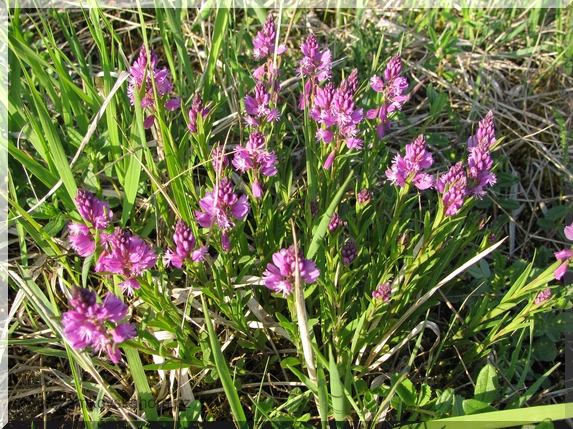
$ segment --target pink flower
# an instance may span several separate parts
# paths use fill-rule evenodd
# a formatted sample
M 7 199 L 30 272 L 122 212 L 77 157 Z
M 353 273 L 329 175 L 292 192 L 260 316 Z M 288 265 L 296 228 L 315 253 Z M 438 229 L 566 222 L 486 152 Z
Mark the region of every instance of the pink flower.
M 377 132 L 378 138 L 383 138 L 384 134 L 390 127 L 388 115 L 396 110 L 401 110 L 403 103 L 409 98 L 402 93 L 409 87 L 406 78 L 399 76 L 402 71 L 401 58 L 396 55 L 390 59 L 384 72 L 384 80 L 376 75 L 372 76 L 370 83 L 371 88 L 375 91 L 383 94 L 384 99 L 381 106 L 377 108 L 369 110 L 366 115 L 368 119 L 373 119 L 378 118 L 379 122 Z
M 83 219 L 96 229 L 101 230 L 105 229 L 109 225 L 112 220 L 113 216 L 108 203 L 101 201 L 90 192 L 82 189 L 78 189 L 76 197 L 74 200 L 78 208 L 78 210 Z
M 573 241 L 573 222 L 572 224 L 564 228 L 564 231 L 565 235 L 568 239 Z
M 263 274 L 265 286 L 270 289 L 276 292 L 281 292 L 284 298 L 291 294 L 293 290 L 297 265 L 296 262 L 298 259 L 298 267 L 301 280 L 307 284 L 311 284 L 315 282 L 319 276 L 320 272 L 313 261 L 304 259 L 302 252 L 299 248 L 296 259 L 293 245 L 287 249 L 282 249 L 272 256 L 273 263 L 269 263 Z
M 97 304 L 95 292 L 85 288 L 73 287 L 70 305 L 74 308 L 62 314 L 62 323 L 64 327 L 64 333 L 73 348 L 80 350 L 90 346 L 97 352 L 106 351 L 113 363 L 117 364 L 122 357 L 117 345 L 124 341 L 135 337 L 137 333 L 135 327 L 130 323 L 120 324 L 113 328 L 109 327 L 109 323 L 117 323 L 126 317 L 128 308 L 118 297 L 108 292 L 102 304 Z
M 433 164 L 433 160 L 432 156 L 426 149 L 426 144 L 424 136 L 420 135 L 410 144 L 406 145 L 406 155 L 404 158 L 400 155 L 396 156 L 390 169 L 386 171 L 386 176 L 393 184 L 404 187 L 409 178 L 418 189 L 423 190 L 433 187 L 433 179 L 429 174 L 420 172 L 420 170 L 428 168 Z
M 204 107 L 203 102 L 199 94 L 195 94 L 194 98 L 193 96 L 191 107 L 188 114 L 189 120 L 188 129 L 193 133 L 197 133 L 197 126 L 196 126 L 199 115 L 203 120 L 210 111 L 209 108 Z
M 241 220 L 245 218 L 250 210 L 245 194 L 238 197 L 233 191 L 234 186 L 229 178 L 222 178 L 213 191 L 207 191 L 204 198 L 201 199 L 199 203 L 201 210 L 195 211 L 196 219 L 202 228 L 210 228 L 214 225 L 218 226 L 222 233 L 222 241 L 223 249 L 227 251 L 230 247 L 228 232 L 235 224 L 231 219 Z
M 154 51 L 150 50 L 149 55 L 150 63 L 148 63 L 148 57 L 146 49 L 142 46 L 139 56 L 134 62 L 130 69 L 131 77 L 127 93 L 131 103 L 133 105 L 135 101 L 134 93 L 143 91 L 143 97 L 140 103 L 142 108 L 147 110 L 151 113 L 144 121 L 144 128 L 149 128 L 153 125 L 156 108 L 156 104 L 155 93 L 162 99 L 173 92 L 173 84 L 169 81 L 170 73 L 164 66 L 161 70 L 157 67 L 158 59 Z M 164 107 L 168 110 L 174 110 L 180 107 L 181 98 L 177 97 L 164 101 Z M 155 82 L 155 92 L 153 87 L 153 82 Z
M 275 22 L 273 16 L 269 14 L 261 32 L 259 31 L 253 41 L 254 48 L 253 53 L 254 58 L 261 59 L 271 55 L 275 52 L 275 42 L 277 35 Z M 281 44 L 276 51 L 277 55 L 283 54 L 286 50 L 285 44 Z
M 208 249 L 204 246 L 195 251 L 196 241 L 191 229 L 184 221 L 178 220 L 173 236 L 173 240 L 176 246 L 174 251 L 170 248 L 167 250 L 164 256 L 166 262 L 166 266 L 172 265 L 178 268 L 181 268 L 185 260 L 196 262 L 203 260 Z
M 110 237 L 107 243 L 107 248 L 103 251 L 98 260 L 95 267 L 95 272 L 107 272 L 120 275 L 127 279 L 120 284 L 123 291 L 129 295 L 133 294 L 133 289 L 139 289 L 140 285 L 136 277 L 140 276 L 147 270 L 153 267 L 157 261 L 157 256 L 154 250 L 144 241 L 140 237 L 132 236 L 129 232 L 118 227 Z
M 467 180 L 462 162 L 458 162 L 446 173 L 439 177 L 438 181 L 436 183 L 436 189 L 442 194 L 442 199 L 444 206 L 446 216 L 451 216 L 456 214 L 462 206 L 466 195 L 467 195 Z
M 95 242 L 92 238 L 90 230 L 86 225 L 75 223 L 71 223 L 69 226 L 70 233 L 69 237 L 69 241 L 72 248 L 74 250 L 82 257 L 86 257 L 94 253 L 95 249 Z
M 555 279 L 560 280 L 564 277 L 570 262 L 573 257 L 573 249 L 564 249 L 554 253 L 557 260 L 563 261 L 555 271 L 554 274 Z M 573 224 L 572 224 L 564 228 L 565 235 L 569 240 L 573 240 Z

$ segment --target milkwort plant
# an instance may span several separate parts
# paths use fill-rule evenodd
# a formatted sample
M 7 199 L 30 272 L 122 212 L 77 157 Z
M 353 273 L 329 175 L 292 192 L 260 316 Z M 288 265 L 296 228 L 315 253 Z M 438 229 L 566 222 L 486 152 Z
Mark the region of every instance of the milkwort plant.
M 358 69 L 339 71 L 343 77 L 335 81 L 332 52 L 312 33 L 300 42 L 300 49 L 286 48 L 272 11 L 249 48 L 254 68 L 241 70 L 244 97 L 225 141 L 215 140 L 213 126 L 222 110 L 220 94 L 201 93 L 202 87 L 186 88 L 161 62 L 143 28 L 144 43 L 129 68 L 129 81 L 116 95 L 125 102 L 122 113 L 133 120 L 125 155 L 111 153 L 106 169 L 125 186 L 122 204 L 100 197 L 101 181 L 97 178 L 77 191 L 66 204 L 71 219 L 67 229 L 68 252 L 57 246 L 51 252 L 61 257 L 66 273 L 61 275 L 67 298 L 56 298 L 63 315 L 53 323 L 72 359 L 82 361 L 89 352 L 94 364 L 114 371 L 126 362 L 148 420 L 161 418 L 154 404 L 167 397 L 165 371 L 171 371 L 185 397 L 186 413 L 171 415 L 176 421 L 200 416 L 187 386 L 220 382 L 226 394 L 233 420 L 304 420 L 309 418 L 370 421 L 443 418 L 459 412 L 459 401 L 468 415 L 477 404 L 487 411 L 496 398 L 486 400 L 476 386 L 475 399 L 458 398 L 442 386 L 429 381 L 438 371 L 440 359 L 460 350 L 466 365 L 488 358 L 504 342 L 533 328 L 533 319 L 553 308 L 566 308 L 569 289 L 553 285 L 562 278 L 573 253 L 569 248 L 555 254 L 557 261 L 545 270 L 533 270 L 533 262 L 487 283 L 490 290 L 474 305 L 453 309 L 448 296 L 473 293 L 459 279 L 475 264 L 498 263 L 503 239 L 493 241 L 486 214 L 475 206 L 497 185 L 495 112 L 486 112 L 465 144 L 464 153 L 449 166 L 435 155 L 423 132 L 402 143 L 394 140 L 390 131 L 401 126 L 401 109 L 410 101 L 411 89 L 403 59 L 395 53 L 372 75 L 361 75 Z M 298 387 L 270 403 L 261 392 L 273 388 L 258 372 Z M 151 389 L 144 370 L 164 374 L 160 392 Z M 293 103 L 284 87 L 289 71 L 299 79 Z M 122 401 L 122 394 L 101 380 L 111 401 Z M 446 330 L 439 320 L 438 307 L 452 315 Z M 33 280 L 16 276 L 25 291 L 35 290 Z M 32 220 L 25 218 L 39 240 L 48 240 Z M 413 385 L 415 368 L 425 368 L 421 384 Z M 140 189 L 150 197 L 134 211 Z M 565 237 L 573 240 L 573 225 L 565 228 Z M 249 382 L 257 385 L 256 393 L 243 386 Z M 451 368 L 451 379 L 463 370 Z M 84 406 L 84 420 L 92 419 Z M 14 204 L 14 213 L 26 214 Z

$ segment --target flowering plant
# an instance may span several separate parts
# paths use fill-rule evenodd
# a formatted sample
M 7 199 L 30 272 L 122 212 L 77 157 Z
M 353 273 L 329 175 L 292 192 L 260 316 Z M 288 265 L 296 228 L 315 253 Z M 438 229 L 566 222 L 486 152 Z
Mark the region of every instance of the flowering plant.
M 573 249 L 556 247 L 551 265 L 548 251 L 529 261 L 513 260 L 505 236 L 510 216 L 502 217 L 507 188 L 516 183 L 499 153 L 504 131 L 496 112 L 480 105 L 453 107 L 419 76 L 418 59 L 383 41 L 372 63 L 349 60 L 323 31 L 288 33 L 279 13 L 268 11 L 254 31 L 249 26 L 254 15 L 246 13 L 237 38 L 226 40 L 229 10 L 221 7 L 205 58 L 189 56 L 187 40 L 178 36 L 178 11 L 161 11 L 165 19 L 157 20 L 160 38 L 147 39 L 147 29 L 142 26 L 143 46 L 134 49 L 135 59 L 103 86 L 105 99 L 101 107 L 93 89 L 61 117 L 71 127 L 73 115 L 94 104 L 102 109 L 93 128 L 99 135 L 87 134 L 77 151 L 82 163 L 59 167 L 65 187 L 59 188 L 53 171 L 42 178 L 54 188 L 53 199 L 66 213 L 58 217 L 62 228 L 46 230 L 14 201 L 13 208 L 22 219 L 18 234 L 30 233 L 54 266 L 47 296 L 38 287 L 34 266 L 11 276 L 55 334 L 49 341 L 65 342 L 67 357 L 80 363 L 114 404 L 135 394 L 141 400 L 146 419 L 191 421 L 212 415 L 208 398 L 215 391 L 235 422 L 284 420 L 294 426 L 313 415 L 326 425 L 328 419 L 382 422 L 389 419 L 433 419 L 528 404 L 533 393 L 523 385 L 536 369 L 522 352 L 525 337 L 537 339 L 530 355 L 548 360 L 542 342 L 566 331 L 567 318 L 549 311 L 569 308 L 570 286 L 561 285 L 573 256 Z M 436 117 L 445 104 L 450 117 L 458 121 L 455 135 L 442 136 Z M 36 126 L 33 144 L 60 161 L 67 159 L 60 144 L 46 149 Z M 479 374 L 472 393 L 448 387 Z M 50 139 L 59 135 L 52 122 L 41 115 Z M 74 372 L 75 389 L 94 390 Z M 26 166 L 37 174 L 44 166 L 28 159 Z M 564 228 L 564 238 L 573 242 L 573 224 Z M 46 94 L 64 91 L 71 84 L 61 75 L 61 87 Z M 561 235 L 562 215 L 552 229 Z M 109 80 L 111 67 L 107 64 L 102 75 Z M 96 415 L 84 407 L 86 421 Z M 192 74 L 200 63 L 201 77 Z M 414 114 L 427 119 L 413 122 Z

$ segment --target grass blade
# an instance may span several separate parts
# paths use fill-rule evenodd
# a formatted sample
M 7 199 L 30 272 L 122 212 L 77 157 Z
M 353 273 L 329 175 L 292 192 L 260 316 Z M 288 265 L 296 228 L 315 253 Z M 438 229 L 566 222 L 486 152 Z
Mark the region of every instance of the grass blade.
M 146 418 L 149 421 L 158 421 L 158 416 L 157 411 L 155 406 L 154 399 L 145 374 L 138 351 L 128 347 L 125 352 L 136 389 L 137 389 L 139 400 L 145 412 Z
M 209 54 L 206 71 L 205 71 L 203 83 L 204 84 L 203 99 L 206 100 L 211 100 L 211 87 L 215 77 L 215 69 L 216 63 L 221 47 L 222 42 L 227 31 L 231 0 L 224 0 L 217 11 L 217 16 L 213 33 L 211 47 Z
M 207 326 L 211 348 L 219 376 L 230 405 L 234 420 L 242 427 L 246 426 L 246 418 L 238 395 L 232 379 L 226 362 L 221 350 L 220 344 L 214 330 L 204 296 L 202 296 L 203 311 L 205 318 L 205 322 Z

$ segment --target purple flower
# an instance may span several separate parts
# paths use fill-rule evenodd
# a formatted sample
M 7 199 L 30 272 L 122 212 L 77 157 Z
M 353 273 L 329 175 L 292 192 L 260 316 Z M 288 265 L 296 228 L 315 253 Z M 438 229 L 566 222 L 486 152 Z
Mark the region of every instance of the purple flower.
M 102 304 L 97 304 L 95 292 L 85 288 L 73 287 L 70 305 L 74 308 L 62 314 L 62 323 L 64 327 L 64 333 L 73 348 L 79 350 L 91 346 L 95 352 L 106 351 L 113 363 L 117 364 L 121 358 L 121 354 L 117 346 L 121 342 L 136 337 L 136 328 L 130 323 L 124 323 L 113 328 L 109 327 L 109 323 L 117 323 L 126 317 L 128 308 L 118 297 L 108 292 Z
M 494 118 L 493 111 L 489 111 L 486 115 L 483 120 L 479 122 L 478 129 L 476 132 L 476 134 L 468 139 L 468 148 L 476 147 L 481 145 L 488 149 L 496 142 L 495 133 L 494 122 Z
M 458 162 L 446 173 L 439 177 L 438 181 L 436 183 L 436 188 L 439 193 L 443 194 L 443 202 L 446 216 L 451 216 L 456 214 L 462 206 L 466 195 L 467 195 L 467 180 L 462 162 Z
M 420 135 L 410 144 L 406 145 L 406 155 L 403 159 L 399 153 L 394 159 L 391 168 L 385 172 L 387 177 L 393 184 L 404 187 L 408 178 L 419 190 L 424 190 L 433 186 L 433 178 L 429 174 L 420 172 L 420 170 L 428 168 L 433 164 L 433 160 L 432 156 L 426 149 L 426 144 L 424 136 Z
M 170 247 L 167 251 L 164 256 L 166 262 L 166 266 L 172 265 L 178 268 L 181 268 L 185 260 L 196 262 L 203 260 L 208 249 L 205 246 L 201 247 L 197 250 L 195 250 L 196 241 L 191 229 L 184 221 L 178 220 L 173 236 L 173 240 L 176 247 L 174 252 Z
M 268 177 L 276 175 L 278 171 L 276 167 L 278 160 L 274 151 L 268 152 L 266 149 L 266 145 L 264 135 L 259 131 L 254 131 L 249 135 L 249 139 L 245 146 L 238 146 L 233 160 L 233 164 L 239 171 L 244 172 L 251 169 L 259 171 L 264 175 Z
M 94 228 L 101 231 L 107 227 L 112 220 L 113 216 L 108 203 L 101 201 L 90 192 L 82 189 L 78 189 L 76 197 L 74 200 L 78 208 L 78 210 L 83 219 L 87 222 Z
M 571 261 L 573 257 L 573 249 L 564 249 L 554 253 L 557 260 L 563 261 L 555 271 L 554 276 L 556 280 L 561 280 L 564 276 L 567 270 L 568 266 Z M 569 240 L 573 240 L 573 224 L 572 224 L 564 228 L 564 232 L 566 236 Z
M 321 52 L 318 51 L 318 43 L 316 38 L 312 33 L 307 36 L 306 42 L 300 47 L 305 57 L 299 61 L 300 66 L 297 70 L 302 78 L 304 75 L 316 77 L 319 83 L 330 78 L 331 76 L 332 60 L 329 48 Z
M 304 90 L 299 101 L 299 107 L 301 110 L 310 105 L 311 100 L 319 83 L 330 78 L 331 76 L 332 60 L 329 48 L 322 52 L 318 52 L 318 45 L 315 35 L 309 34 L 306 41 L 301 47 L 304 57 L 299 62 L 300 66 L 297 70 L 300 77 L 309 76 L 305 83 Z
M 324 168 L 328 170 L 332 165 L 340 147 L 339 142 L 344 142 L 349 149 L 361 150 L 363 146 L 363 140 L 357 137 L 359 133 L 358 125 L 363 119 L 363 109 L 355 107 L 353 98 L 357 88 L 357 70 L 355 69 L 347 78 L 343 80 L 336 90 L 330 81 L 323 88 L 317 87 L 313 105 L 309 112 L 310 117 L 319 124 L 315 137 L 318 141 L 322 141 L 326 143 L 337 142 L 335 147 L 325 162 Z
M 273 17 L 270 13 L 265 24 L 262 31 L 258 31 L 257 35 L 253 41 L 254 48 L 253 55 L 255 59 L 261 59 L 271 55 L 275 52 L 275 41 L 277 37 L 275 22 Z M 278 46 L 276 53 L 279 55 L 285 52 L 286 48 L 284 44 Z
M 126 278 L 125 282 L 120 283 L 121 289 L 129 295 L 133 295 L 133 289 L 140 289 L 140 284 L 136 278 L 155 265 L 157 261 L 157 256 L 153 248 L 152 248 L 138 236 L 133 236 L 127 231 L 117 226 L 114 232 L 109 238 L 107 242 L 107 247 L 101 254 L 95 267 L 95 272 L 107 272 L 120 275 Z
M 490 171 L 493 165 L 493 162 L 490 156 L 490 147 L 495 141 L 495 133 L 493 121 L 493 113 L 491 110 L 480 123 L 475 135 L 468 140 L 468 149 L 469 153 L 468 160 L 468 193 L 473 196 L 480 199 L 485 193 L 484 186 L 491 186 L 495 184 L 497 180 L 495 174 Z
M 378 286 L 376 290 L 372 292 L 372 297 L 375 299 L 380 299 L 386 302 L 390 301 L 391 295 L 392 290 L 391 292 L 390 282 L 386 282 L 386 283 L 379 285 Z
M 270 152 L 266 150 L 266 145 L 264 135 L 259 131 L 253 131 L 250 135 L 245 147 L 238 146 L 232 162 L 236 169 L 242 172 L 249 170 L 254 170 L 255 177 L 252 187 L 253 196 L 256 198 L 262 198 L 263 193 L 258 178 L 258 172 L 268 177 L 276 175 L 278 171 L 276 167 L 278 160 L 274 150 Z
M 132 105 L 135 103 L 134 92 L 144 91 L 140 104 L 142 108 L 150 111 L 151 113 L 144 121 L 144 127 L 149 128 L 153 125 L 156 106 L 155 92 L 153 86 L 153 82 L 155 82 L 156 93 L 161 98 L 171 93 L 173 89 L 173 84 L 169 81 L 170 73 L 164 66 L 161 70 L 157 66 L 158 60 L 157 56 L 152 49 L 149 53 L 150 62 L 148 65 L 148 57 L 146 49 L 142 46 L 139 56 L 132 65 L 130 69 L 131 79 L 129 84 L 127 93 Z M 180 107 L 180 100 L 178 96 L 173 99 L 168 100 L 164 103 L 164 107 L 168 110 L 174 110 Z
M 301 280 L 307 284 L 311 284 L 315 282 L 319 276 L 320 272 L 313 261 L 304 259 L 302 252 L 299 248 L 298 253 L 295 258 L 294 245 L 286 249 L 282 249 L 272 256 L 273 263 L 269 263 L 263 274 L 265 286 L 270 289 L 276 292 L 282 292 L 284 298 L 292 293 L 295 279 L 297 263 L 298 259 L 298 268 Z
M 365 204 L 371 201 L 372 200 L 372 196 L 368 189 L 366 188 L 365 188 L 358 193 L 357 200 L 359 204 Z
M 388 115 L 397 110 L 401 110 L 403 103 L 409 98 L 402 93 L 407 89 L 408 85 L 406 78 L 398 76 L 402 73 L 401 61 L 399 56 L 395 56 L 390 59 L 384 72 L 384 76 L 385 82 L 375 74 L 370 80 L 370 86 L 375 91 L 383 94 L 384 99 L 382 105 L 377 108 L 369 110 L 365 116 L 369 119 L 373 119 L 378 118 L 379 122 L 377 132 L 378 138 L 383 138 L 384 134 L 390 127 Z
M 356 242 L 353 238 L 349 238 L 343 246 L 341 250 L 341 255 L 343 260 L 343 264 L 346 265 L 350 264 L 358 255 L 358 248 Z
M 263 82 L 258 82 L 255 86 L 255 97 L 248 95 L 245 96 L 244 103 L 246 112 L 252 117 L 247 122 L 250 127 L 252 123 L 256 128 L 260 125 L 258 120 L 255 118 L 261 118 L 268 122 L 276 121 L 280 119 L 280 114 L 277 108 L 270 109 L 271 95 L 268 91 L 267 85 Z
M 540 292 L 539 292 L 537 296 L 534 301 L 534 304 L 538 305 L 545 301 L 549 300 L 552 294 L 550 288 L 547 288 Z
M 85 225 L 76 223 L 71 223 L 69 226 L 70 233 L 69 237 L 69 241 L 72 248 L 74 250 L 82 257 L 86 257 L 94 253 L 95 249 L 95 242 L 92 238 L 92 235 L 89 228 Z
M 204 107 L 203 102 L 199 94 L 195 94 L 192 100 L 191 107 L 188 114 L 189 120 L 188 127 L 192 133 L 197 133 L 197 119 L 199 114 L 203 120 L 210 111 L 209 108 Z
M 564 228 L 564 231 L 565 235 L 568 239 L 573 241 L 573 222 L 572 224 Z
M 333 213 L 332 217 L 328 226 L 328 230 L 330 233 L 334 233 L 341 225 L 342 227 L 342 221 L 337 212 Z
M 196 212 L 196 219 L 202 228 L 210 228 L 216 224 L 222 232 L 222 247 L 227 252 L 230 248 L 230 244 L 227 232 L 235 225 L 231 218 L 241 220 L 246 217 L 250 209 L 246 196 L 242 194 L 239 198 L 233 191 L 234 185 L 229 178 L 222 178 L 213 191 L 207 191 L 204 198 L 200 200 L 199 204 L 202 210 Z

